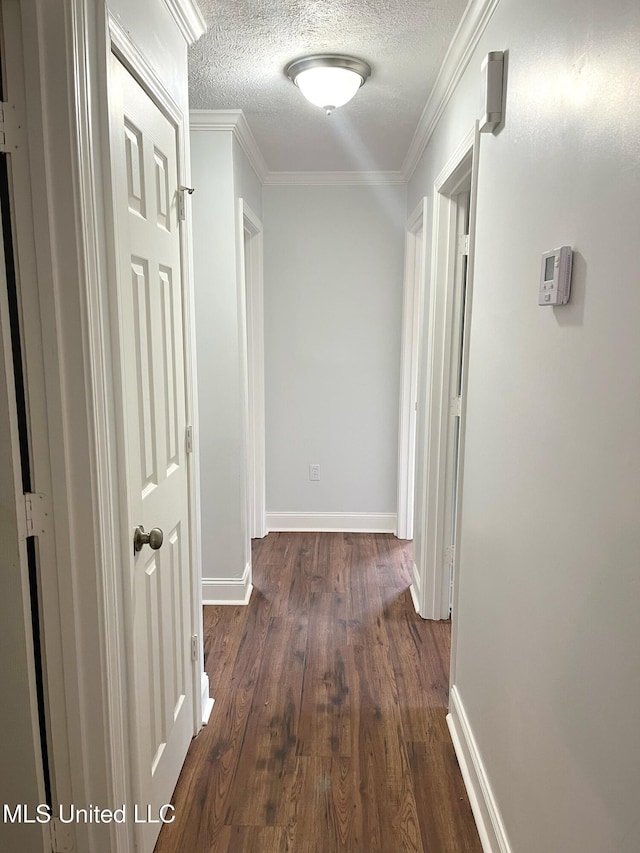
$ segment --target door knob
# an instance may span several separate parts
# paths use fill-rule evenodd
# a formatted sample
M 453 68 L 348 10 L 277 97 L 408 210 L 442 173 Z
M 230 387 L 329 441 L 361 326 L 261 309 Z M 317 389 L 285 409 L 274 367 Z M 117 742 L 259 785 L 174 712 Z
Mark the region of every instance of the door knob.
M 158 528 L 154 528 L 147 533 L 145 531 L 143 526 L 139 524 L 134 533 L 134 552 L 139 552 L 144 545 L 148 544 L 152 550 L 157 550 L 162 546 L 163 540 L 163 531 Z

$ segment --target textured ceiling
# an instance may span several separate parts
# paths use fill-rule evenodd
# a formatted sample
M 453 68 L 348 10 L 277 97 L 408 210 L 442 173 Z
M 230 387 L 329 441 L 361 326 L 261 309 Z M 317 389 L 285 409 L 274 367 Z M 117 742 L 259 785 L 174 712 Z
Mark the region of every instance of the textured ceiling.
M 399 170 L 467 0 L 267 0 L 198 0 L 209 31 L 189 49 L 190 107 L 197 109 L 243 109 L 270 171 Z M 308 104 L 294 85 L 283 75 L 286 64 L 302 55 L 321 52 L 351 54 L 365 59 L 372 67 L 372 76 L 351 102 L 327 118 L 321 110 Z

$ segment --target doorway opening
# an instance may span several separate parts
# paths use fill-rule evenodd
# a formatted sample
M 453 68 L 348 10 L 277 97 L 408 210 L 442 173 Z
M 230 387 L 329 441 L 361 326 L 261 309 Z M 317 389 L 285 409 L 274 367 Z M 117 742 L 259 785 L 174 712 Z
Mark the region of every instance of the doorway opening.
M 462 400 L 464 340 L 469 251 L 469 226 L 471 175 L 469 171 L 458 191 L 452 198 L 455 205 L 456 220 L 455 231 L 456 237 L 453 264 L 454 289 L 451 322 L 451 345 L 448 424 L 446 437 L 447 451 L 445 477 L 445 581 L 448 585 L 448 609 L 450 618 L 453 610 L 453 596 L 456 565 L 455 549 L 458 511 L 458 479 L 460 467 L 460 424 Z
M 264 326 L 263 261 L 262 223 L 243 198 L 239 200 L 240 271 L 240 293 L 244 300 L 245 351 L 246 361 L 245 373 L 247 394 L 246 407 L 246 473 L 247 511 L 249 539 L 262 538 L 267 535 L 265 509 L 266 497 L 265 476 Z
M 425 231 L 427 219 L 426 214 L 427 199 L 423 198 L 407 222 L 402 329 L 402 354 L 400 406 L 398 477 L 397 535 L 399 539 L 413 540 L 416 449 L 416 427 L 418 400 L 418 371 L 420 347 L 420 332 L 425 301 L 426 274 Z
M 428 313 L 425 322 L 420 358 L 419 394 L 420 400 L 417 433 L 416 514 L 414 582 L 412 592 L 417 610 L 424 619 L 449 619 L 456 610 L 456 570 L 459 560 L 459 536 L 463 458 L 467 343 L 470 327 L 478 136 L 475 128 L 461 143 L 435 181 L 433 199 L 433 235 Z
M 0 10 L 0 93 L 2 128 L 0 151 L 0 435 L 1 503 L 0 536 L 3 554 L 3 598 L 0 616 L 3 626 L 3 664 L 5 700 L 0 714 L 2 731 L 1 746 L 4 761 L 11 772 L 12 790 L 20 792 L 25 809 L 40 804 L 54 808 L 59 780 L 54 775 L 49 673 L 51 662 L 51 644 L 55 637 L 50 621 L 45 625 L 43 604 L 51 565 L 51 549 L 43 544 L 51 534 L 49 498 L 43 493 L 47 483 L 43 435 L 47 431 L 38 415 L 42 412 L 41 357 L 38 322 L 35 318 L 34 301 L 37 297 L 29 151 L 27 134 L 22 21 L 20 3 L 4 1 Z M 0 829 L 0 847 L 20 845 L 35 848 L 48 842 L 49 828 L 40 824 L 21 828 L 11 820 Z

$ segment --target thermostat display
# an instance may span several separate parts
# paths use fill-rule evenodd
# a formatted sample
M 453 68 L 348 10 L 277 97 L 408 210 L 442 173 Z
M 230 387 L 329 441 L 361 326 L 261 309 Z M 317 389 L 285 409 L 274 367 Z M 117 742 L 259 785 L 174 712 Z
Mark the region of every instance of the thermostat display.
M 545 269 L 544 282 L 553 281 L 554 272 L 555 260 L 555 255 L 550 255 L 552 256 L 547 257 L 545 263 Z
M 547 305 L 564 305 L 569 301 L 571 281 L 572 259 L 572 247 L 565 246 L 543 254 L 538 304 L 542 306 Z

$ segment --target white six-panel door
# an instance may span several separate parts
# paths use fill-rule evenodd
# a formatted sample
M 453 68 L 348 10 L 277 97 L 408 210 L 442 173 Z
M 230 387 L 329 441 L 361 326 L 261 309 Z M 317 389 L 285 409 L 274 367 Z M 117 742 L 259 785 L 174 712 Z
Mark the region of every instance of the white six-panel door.
M 154 816 L 170 799 L 193 733 L 189 547 L 189 486 L 185 443 L 186 417 L 185 368 L 176 128 L 115 56 L 111 56 L 110 123 L 116 211 L 116 239 L 119 262 L 117 281 L 118 351 L 123 388 L 122 413 L 124 467 L 128 481 L 128 522 L 131 546 L 123 571 L 129 612 L 127 649 L 132 700 L 131 742 L 136 798 L 145 810 L 148 803 Z M 136 526 L 163 531 L 163 545 L 155 551 L 148 544 L 134 554 L 133 537 Z M 153 850 L 159 824 L 140 824 L 140 847 L 144 852 Z

